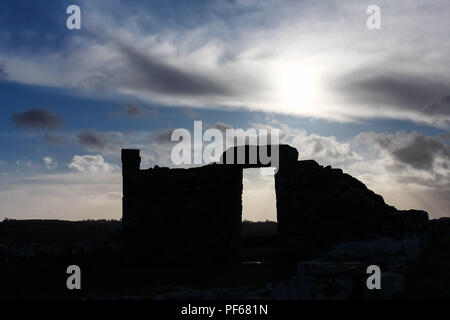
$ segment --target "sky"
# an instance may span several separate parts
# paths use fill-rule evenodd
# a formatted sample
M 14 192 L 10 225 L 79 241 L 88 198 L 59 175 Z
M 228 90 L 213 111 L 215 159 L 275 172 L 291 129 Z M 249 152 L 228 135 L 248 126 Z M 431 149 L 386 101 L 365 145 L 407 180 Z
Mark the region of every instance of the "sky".
M 172 166 L 170 133 L 179 127 L 193 131 L 193 120 L 202 120 L 204 128 L 280 129 L 282 142 L 298 148 L 301 159 L 314 159 L 321 164 L 340 168 L 356 177 L 399 209 L 424 209 L 432 219 L 450 215 L 450 81 L 449 2 L 445 0 L 365 1 L 306 0 L 302 1 L 161 1 L 116 0 L 62 1 L 33 1 L 18 0 L 1 3 L 0 12 L 0 219 L 119 219 L 121 215 L 121 173 L 120 148 L 141 149 L 142 167 Z M 259 199 L 273 199 L 273 177 L 261 177 L 251 171 L 244 178 L 244 205 L 246 219 L 265 220 L 275 206 Z M 69 30 L 66 25 L 68 5 L 79 5 L 81 12 L 81 30 Z M 368 30 L 366 8 L 373 3 L 380 8 L 381 30 Z

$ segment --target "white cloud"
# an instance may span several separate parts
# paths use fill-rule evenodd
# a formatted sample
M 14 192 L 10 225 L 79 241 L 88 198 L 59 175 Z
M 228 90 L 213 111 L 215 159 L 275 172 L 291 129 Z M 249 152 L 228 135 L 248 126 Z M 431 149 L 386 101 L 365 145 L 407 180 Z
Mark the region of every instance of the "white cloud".
M 51 157 L 48 156 L 43 158 L 44 163 L 48 170 L 49 169 L 54 169 L 58 167 L 58 163 L 54 161 Z
M 17 169 L 24 168 L 28 168 L 28 169 L 33 167 L 33 162 L 28 160 L 29 161 L 22 161 L 18 160 L 17 159 L 16 164 Z
M 300 159 L 314 159 L 319 162 L 326 163 L 333 165 L 340 165 L 355 161 L 359 161 L 363 159 L 361 155 L 351 148 L 351 143 L 348 141 L 338 141 L 336 137 L 332 136 L 322 136 L 315 134 L 309 134 L 304 130 L 291 127 L 274 119 L 269 119 L 269 124 L 249 122 L 249 126 L 256 128 L 265 128 L 270 129 L 275 128 L 280 130 L 280 143 L 286 143 L 298 149 L 300 154 Z
M 83 155 L 85 156 L 74 155 L 72 162 L 68 166 L 69 168 L 74 169 L 80 172 L 85 173 L 106 173 L 119 171 L 121 169 L 116 165 L 106 163 L 104 159 L 101 155 Z

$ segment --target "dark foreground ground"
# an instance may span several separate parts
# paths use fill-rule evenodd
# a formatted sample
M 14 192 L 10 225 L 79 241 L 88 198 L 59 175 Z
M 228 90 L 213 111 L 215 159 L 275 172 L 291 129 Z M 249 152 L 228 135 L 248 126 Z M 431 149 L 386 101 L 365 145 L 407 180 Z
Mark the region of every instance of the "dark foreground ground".
M 110 259 L 108 254 L 102 255 L 97 253 L 86 260 L 69 261 L 65 259 L 52 259 L 50 263 L 34 263 L 32 257 L 33 247 L 47 247 L 50 256 L 61 247 L 71 247 L 74 242 L 81 245 L 76 249 L 89 252 L 90 248 L 88 244 L 97 243 L 107 244 L 116 231 L 120 229 L 120 221 L 86 221 L 78 222 L 56 221 L 5 221 L 0 224 L 0 247 L 3 251 L 15 248 L 22 262 L 7 261 L 0 255 L 0 299 L 29 299 L 128 298 L 133 299 L 137 297 L 158 298 L 173 298 L 173 295 L 165 296 L 165 292 L 179 291 L 175 297 L 182 298 L 184 293 L 190 297 L 199 294 L 200 298 L 216 297 L 217 293 L 208 293 L 212 290 L 220 291 L 220 296 L 225 296 L 231 299 L 235 298 L 231 293 L 228 297 L 225 288 L 239 288 L 245 292 L 245 296 L 252 296 L 254 291 L 257 298 L 267 298 L 264 288 L 268 283 L 276 283 L 289 278 L 296 270 L 296 264 L 281 264 L 278 259 L 278 248 L 269 241 L 276 233 L 276 223 L 272 222 L 259 223 L 243 222 L 242 233 L 246 246 L 242 251 L 242 264 L 229 265 L 172 267 L 174 266 L 138 267 L 129 261 Z M 429 246 L 414 268 L 409 271 L 406 280 L 406 291 L 396 298 L 417 299 L 450 299 L 450 234 L 439 234 L 431 239 Z M 66 263 L 80 265 L 82 272 L 82 290 L 69 291 L 66 287 Z M 193 288 L 190 292 L 179 288 Z M 267 240 L 258 242 L 258 237 Z

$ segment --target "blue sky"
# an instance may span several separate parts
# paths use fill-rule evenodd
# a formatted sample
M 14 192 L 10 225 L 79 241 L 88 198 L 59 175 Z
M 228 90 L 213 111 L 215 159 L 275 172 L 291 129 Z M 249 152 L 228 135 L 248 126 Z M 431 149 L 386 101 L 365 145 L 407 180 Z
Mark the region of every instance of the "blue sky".
M 81 219 L 120 217 L 120 148 L 140 148 L 143 154 L 143 166 L 170 165 L 171 142 L 165 140 L 172 129 L 180 128 L 193 129 L 193 120 L 202 120 L 205 127 L 228 128 L 276 128 L 282 130 L 284 142 L 300 148 L 300 157 L 339 167 L 354 175 L 399 208 L 426 209 L 432 217 L 448 216 L 450 181 L 450 158 L 449 137 L 450 115 L 450 45 L 447 40 L 450 27 L 446 14 L 450 8 L 447 1 L 411 1 L 403 4 L 380 1 L 382 30 L 371 31 L 366 28 L 366 3 L 362 1 L 158 1 L 61 1 L 43 2 L 18 0 L 2 3 L 0 10 L 0 192 L 0 217 Z M 67 30 L 66 7 L 76 3 L 81 9 L 81 30 Z M 267 182 L 259 181 L 266 186 L 259 192 L 270 192 Z M 259 219 L 260 204 L 251 218 Z

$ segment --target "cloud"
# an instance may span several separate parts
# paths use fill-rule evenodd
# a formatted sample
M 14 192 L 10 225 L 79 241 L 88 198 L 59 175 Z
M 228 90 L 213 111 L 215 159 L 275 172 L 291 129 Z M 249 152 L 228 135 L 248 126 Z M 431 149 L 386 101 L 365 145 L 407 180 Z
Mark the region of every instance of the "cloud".
M 171 138 L 173 130 L 171 129 L 169 130 L 164 130 L 156 132 L 151 134 L 151 141 L 156 143 L 158 144 L 165 145 L 175 143 L 171 141 Z
M 16 163 L 16 171 L 21 173 L 22 169 L 26 169 L 28 172 L 28 170 L 33 168 L 34 167 L 34 163 L 32 161 L 28 160 L 23 161 L 17 160 Z
M 227 129 L 233 129 L 233 126 L 232 125 L 221 122 L 216 122 L 214 126 L 214 128 L 215 128 L 219 130 L 224 133 L 225 133 Z
M 435 218 L 448 215 L 448 196 L 450 192 L 450 162 L 449 145 L 442 142 L 441 136 L 428 136 L 414 132 L 409 133 L 401 132 L 390 134 L 369 132 L 360 134 L 352 139 L 352 148 L 359 150 L 364 157 L 363 161 L 351 163 L 346 166 L 348 172 L 360 179 L 376 192 L 384 196 L 390 203 L 403 209 L 416 208 L 428 211 L 431 217 Z
M 441 210 L 447 202 L 437 195 L 450 194 L 450 146 L 442 141 L 442 136 L 428 136 L 414 132 L 409 133 L 399 132 L 395 134 L 388 134 L 369 132 L 360 134 L 353 139 L 355 148 L 363 146 L 367 149 L 363 152 L 365 161 L 349 164 L 348 170 L 380 193 L 392 195 L 404 195 L 397 200 L 406 199 L 412 199 L 411 195 L 415 194 L 417 199 L 421 198 L 422 209 L 428 210 L 432 216 L 444 216 L 449 214 Z M 434 203 L 429 199 L 441 199 L 440 203 Z M 431 197 L 432 192 L 436 195 Z M 415 204 L 417 201 L 410 200 Z M 403 205 L 407 203 L 404 200 Z
M 43 137 L 43 139 L 47 142 L 55 144 L 60 144 L 64 142 L 64 140 L 61 136 L 54 134 L 49 133 L 45 133 Z
M 16 113 L 11 116 L 12 120 L 17 128 L 25 128 L 48 129 L 57 129 L 62 127 L 64 122 L 63 118 L 56 115 L 50 110 L 36 108 L 22 113 Z
M 353 161 L 362 160 L 361 155 L 351 149 L 351 143 L 347 141 L 340 141 L 334 136 L 323 136 L 316 134 L 309 134 L 304 130 L 291 127 L 274 119 L 270 119 L 269 124 L 249 122 L 249 125 L 254 128 L 267 129 L 279 129 L 280 137 L 280 143 L 286 143 L 296 147 L 299 151 L 299 155 L 301 159 L 314 159 L 322 163 L 325 163 L 333 165 L 341 165 Z
M 297 148 L 300 154 L 300 159 L 314 159 L 322 165 L 331 165 L 342 169 L 360 180 L 373 190 L 386 198 L 387 202 L 402 209 L 418 208 L 428 211 L 431 217 L 449 216 L 447 208 L 450 191 L 450 155 L 449 134 L 442 134 L 431 136 L 415 132 L 399 132 L 392 134 L 369 132 L 363 132 L 345 141 L 341 141 L 333 136 L 323 136 L 316 134 L 309 134 L 304 130 L 293 127 L 278 121 L 274 118 L 266 119 L 267 123 L 249 123 L 250 127 L 271 129 L 276 128 L 280 130 L 280 141 L 291 145 Z
M 100 131 L 88 129 L 76 133 L 75 140 L 84 147 L 87 151 L 92 152 L 100 153 L 105 156 L 117 157 L 123 148 L 131 148 L 137 143 L 141 143 L 141 133 L 130 131 L 120 132 L 122 131 Z
M 419 134 L 412 134 L 409 138 L 405 145 L 392 151 L 392 153 L 397 160 L 401 162 L 409 165 L 417 169 L 426 170 L 433 169 L 435 160 L 441 158 L 446 160 L 450 160 L 450 146 L 444 144 L 437 140 L 436 139 Z
M 123 105 L 126 115 L 133 117 L 136 117 L 145 115 L 145 109 L 141 106 L 137 104 L 133 103 L 127 103 Z
M 224 96 L 232 94 L 231 86 L 219 81 L 210 75 L 203 74 L 199 72 L 184 70 L 178 67 L 170 65 L 160 59 L 150 55 L 141 53 L 137 48 L 129 45 L 120 44 L 119 49 L 130 64 L 132 74 L 129 73 L 124 75 L 124 85 L 132 87 L 136 89 L 143 90 L 142 89 L 161 93 L 174 95 L 213 96 L 215 95 Z
M 446 141 L 445 140 L 450 142 L 450 133 L 445 133 L 447 134 L 441 134 L 437 135 L 437 138 L 441 140 L 442 140 Z
M 48 156 L 43 158 L 44 163 L 47 168 L 47 169 L 51 170 L 56 168 L 58 167 L 58 163 L 54 161 L 51 157 Z
M 101 133 L 98 133 L 94 131 L 90 130 L 86 130 L 79 133 L 77 137 L 78 142 L 90 149 L 97 149 L 101 150 L 106 148 L 108 142 L 106 137 Z
M 407 134 L 402 133 L 392 134 L 384 134 L 371 132 L 369 133 L 362 133 L 355 139 L 360 139 L 365 141 L 365 143 L 373 143 L 389 154 L 397 162 L 409 166 L 414 169 L 427 171 L 440 170 L 450 170 L 450 146 L 442 142 L 440 138 L 428 136 L 415 132 Z
M 418 74 L 403 72 L 395 72 L 391 70 L 385 70 L 380 66 L 375 66 L 372 68 L 364 68 L 350 73 L 337 80 L 336 88 L 343 92 L 348 93 L 350 99 L 355 99 L 356 102 L 369 101 L 373 103 L 384 104 L 400 108 L 404 108 L 418 110 L 422 110 L 431 99 L 442 96 L 450 93 L 450 83 L 446 83 L 441 79 L 437 79 L 435 74 Z M 447 109 L 446 114 L 450 114 Z
M 114 1 L 115 5 L 106 11 L 102 2 L 84 2 L 85 11 L 92 23 L 85 25 L 88 32 L 82 37 L 68 38 L 67 47 L 71 50 L 37 51 L 31 56 L 16 46 L 14 53 L 0 52 L 0 57 L 8 71 L 11 80 L 23 83 L 69 88 L 74 93 L 119 96 L 147 102 L 180 107 L 233 109 L 237 108 L 342 121 L 356 121 L 369 118 L 388 118 L 408 120 L 443 127 L 450 126 L 447 104 L 450 76 L 444 72 L 450 65 L 450 46 L 447 41 L 449 30 L 446 13 L 450 9 L 448 1 L 438 0 L 432 3 L 422 0 L 391 3 L 384 0 L 377 4 L 382 8 L 383 26 L 381 32 L 369 32 L 365 25 L 366 11 L 358 1 L 284 1 L 282 7 L 270 1 L 252 2 L 213 2 L 207 6 L 192 4 L 190 12 L 195 12 L 195 18 L 180 13 L 180 7 L 170 7 L 165 14 L 148 4 L 136 4 L 141 9 L 129 8 L 124 1 Z M 168 22 L 166 13 L 170 16 L 175 23 Z
M 149 117 L 155 119 L 159 118 L 159 113 L 157 109 L 155 108 L 146 108 L 136 103 L 132 103 L 128 102 L 123 105 L 123 110 L 125 115 L 129 117 L 133 117 L 137 118 L 144 117 Z
M 369 132 L 362 133 L 346 141 L 339 141 L 335 136 L 323 136 L 316 134 L 309 134 L 304 130 L 291 127 L 274 119 L 269 119 L 268 123 L 249 123 L 251 127 L 272 129 L 276 128 L 280 130 L 280 141 L 291 145 L 297 148 L 300 154 L 300 159 L 313 159 L 324 165 L 329 165 L 342 168 L 353 175 L 378 188 L 382 186 L 385 191 L 387 185 L 393 188 L 403 188 L 407 186 L 412 190 L 422 190 L 427 189 L 442 190 L 450 187 L 450 145 L 444 141 L 448 139 L 448 133 L 435 136 L 429 136 L 415 132 L 409 133 L 400 132 L 395 134 L 388 134 Z
M 193 108 L 187 107 L 183 107 L 181 110 L 183 115 L 189 118 L 194 119 L 198 119 L 200 116 L 199 112 L 195 111 Z
M 387 70 L 382 66 L 376 66 L 369 67 L 364 67 L 343 75 L 336 79 L 330 84 L 330 88 L 340 95 L 344 101 L 356 104 L 362 106 L 377 106 L 386 113 L 404 112 L 408 112 L 416 114 L 415 119 L 416 122 L 426 121 L 443 126 L 450 124 L 450 79 L 441 77 L 439 74 L 430 72 L 424 73 L 401 71 Z
M 414 132 L 409 133 L 399 132 L 395 134 L 388 134 L 368 132 L 359 134 L 350 141 L 351 148 L 363 156 L 361 160 L 348 163 L 343 166 L 345 170 L 367 184 L 371 189 L 385 197 L 387 202 L 403 209 L 416 208 L 428 211 L 431 218 L 437 218 L 443 216 L 448 216 L 448 196 L 450 192 L 450 149 L 448 144 L 443 143 L 439 136 L 428 136 Z
M 427 104 L 424 108 L 423 113 L 428 113 L 434 115 L 441 116 L 439 115 L 448 116 L 450 115 L 450 95 L 433 99 L 427 103 Z
M 84 173 L 107 173 L 116 172 L 121 169 L 116 165 L 109 164 L 105 162 L 104 158 L 100 155 L 83 155 L 85 156 L 74 155 L 72 162 L 67 166 L 70 168 L 78 171 Z
M 8 77 L 8 76 L 7 72 L 6 72 L 3 64 L 0 64 L 0 81 L 3 80 L 7 79 Z

